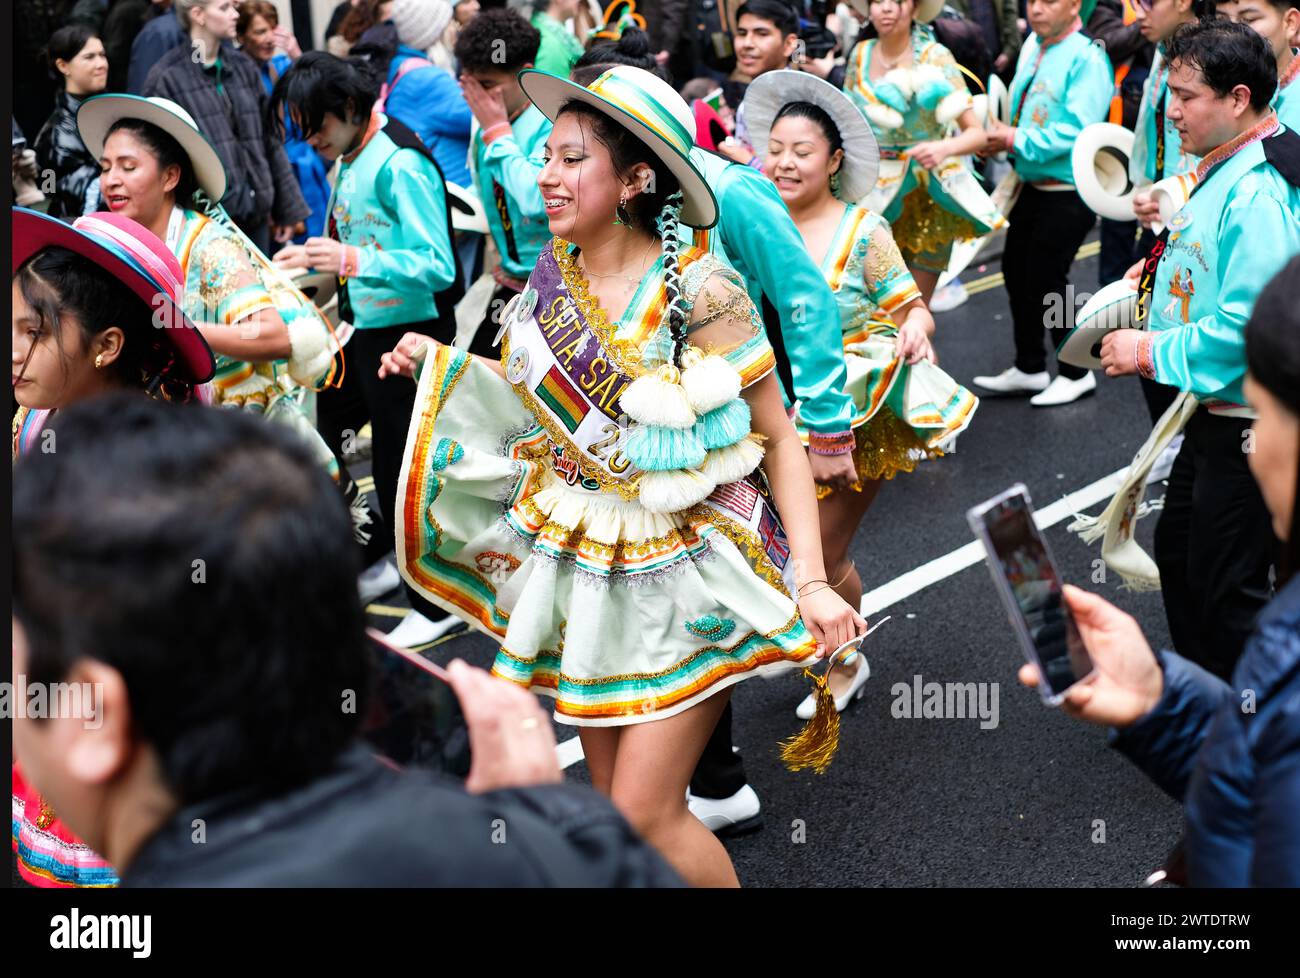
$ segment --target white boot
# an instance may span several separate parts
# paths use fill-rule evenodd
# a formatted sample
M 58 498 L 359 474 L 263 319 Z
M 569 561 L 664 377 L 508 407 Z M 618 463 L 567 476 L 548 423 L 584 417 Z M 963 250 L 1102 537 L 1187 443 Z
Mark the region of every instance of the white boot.
M 399 625 L 386 635 L 388 640 L 398 647 L 412 649 L 429 644 L 455 628 L 464 624 L 460 618 L 450 615 L 437 621 L 432 621 L 416 611 L 410 611 Z
M 1085 376 L 1076 380 L 1058 375 L 1044 391 L 1030 398 L 1030 405 L 1037 407 L 1057 406 L 1071 403 L 1084 396 L 1094 393 L 1097 385 L 1093 374 L 1090 370 Z
M 975 384 L 991 392 L 1007 394 L 1032 393 L 1043 392 L 1049 385 L 1051 376 L 1045 371 L 1029 374 L 1013 366 L 997 375 L 976 376 L 972 379 Z

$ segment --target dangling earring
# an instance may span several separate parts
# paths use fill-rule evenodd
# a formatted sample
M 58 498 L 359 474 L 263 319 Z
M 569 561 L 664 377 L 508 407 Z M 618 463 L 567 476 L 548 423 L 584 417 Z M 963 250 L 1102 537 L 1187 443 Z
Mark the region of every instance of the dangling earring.
M 831 174 L 829 183 L 831 194 L 838 196 L 840 188 L 840 175 L 838 170 Z
M 627 197 L 626 191 L 620 195 L 620 199 L 615 211 L 615 220 L 611 223 L 615 226 L 631 226 L 631 218 L 626 209 Z
M 95 359 L 94 364 L 96 369 L 102 369 L 103 365 L 103 354 L 98 354 Z

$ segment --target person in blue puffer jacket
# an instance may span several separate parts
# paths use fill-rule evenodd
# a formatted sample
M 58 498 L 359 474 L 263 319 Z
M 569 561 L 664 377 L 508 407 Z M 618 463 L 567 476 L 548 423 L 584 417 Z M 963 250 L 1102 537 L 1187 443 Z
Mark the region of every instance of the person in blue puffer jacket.
M 1300 287 L 1300 257 L 1294 257 L 1261 293 L 1245 332 L 1249 373 L 1244 392 L 1257 413 L 1248 458 L 1284 550 L 1278 569 L 1279 592 L 1260 614 L 1229 684 L 1172 652 L 1153 653 L 1136 621 L 1099 597 L 1066 585 L 1065 596 L 1096 667 L 1095 675 L 1073 687 L 1062 704 L 1067 713 L 1111 729 L 1110 743 L 1131 759 L 1167 793 L 1184 803 L 1186 882 L 1194 886 L 1300 886 L 1300 506 L 1296 505 L 1300 475 L 1300 309 L 1291 300 Z M 1037 669 L 1025 665 L 1019 676 L 1026 685 L 1037 685 Z

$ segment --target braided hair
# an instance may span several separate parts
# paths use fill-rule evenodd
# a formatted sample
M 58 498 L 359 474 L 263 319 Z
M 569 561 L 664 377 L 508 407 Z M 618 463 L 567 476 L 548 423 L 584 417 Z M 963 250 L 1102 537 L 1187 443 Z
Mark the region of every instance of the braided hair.
M 678 228 L 684 197 L 680 189 L 666 199 L 656 221 L 656 228 L 662 240 L 663 263 L 670 333 L 672 340 L 672 362 L 678 364 L 686 346 L 687 317 L 682 296 L 678 255 Z

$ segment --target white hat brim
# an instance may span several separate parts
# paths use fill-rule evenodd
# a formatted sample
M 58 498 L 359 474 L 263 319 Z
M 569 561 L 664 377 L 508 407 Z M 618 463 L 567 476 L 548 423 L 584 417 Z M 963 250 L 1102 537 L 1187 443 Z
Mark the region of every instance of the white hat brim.
M 914 18 L 916 22 L 928 23 L 933 21 L 943 9 L 945 0 L 918 0 L 915 10 Z M 869 21 L 869 0 L 848 0 L 851 7 Z
M 746 123 L 755 151 L 763 152 L 769 140 L 772 127 L 781 109 L 791 102 L 808 102 L 824 110 L 836 125 L 843 145 L 844 157 L 840 172 L 839 195 L 845 201 L 858 201 L 876 186 L 880 165 L 880 155 L 877 142 L 868 122 L 848 96 L 831 84 L 806 72 L 794 70 L 777 70 L 761 74 L 748 86 L 743 102 Z
M 1077 192 L 1090 209 L 1102 217 L 1118 221 L 1134 221 L 1133 201 L 1135 188 L 1128 174 L 1128 166 L 1133 152 L 1135 137 L 1132 131 L 1112 123 L 1096 123 L 1084 127 L 1077 138 L 1071 152 L 1071 164 Z M 1121 176 L 1123 183 L 1122 192 L 1115 185 L 1115 181 L 1108 187 L 1103 185 L 1097 162 L 1103 158 L 1108 159 L 1111 171 Z
M 304 268 L 287 269 L 287 274 L 294 287 L 310 300 L 319 308 L 326 306 L 337 292 L 338 278 L 334 273 L 313 271 Z
M 107 132 L 120 119 L 140 119 L 157 126 L 175 138 L 189 158 L 200 188 L 214 201 L 219 202 L 225 195 L 227 184 L 224 168 L 214 148 L 199 131 L 165 108 L 142 96 L 113 94 L 93 96 L 85 100 L 79 108 L 76 119 L 80 136 L 88 151 L 97 159 L 102 158 Z
M 458 231 L 479 233 L 485 235 L 490 232 L 483 203 L 475 192 L 450 181 L 446 181 L 445 185 L 450 198 L 453 228 Z
M 718 221 L 718 206 L 713 192 L 689 158 L 643 122 L 592 91 L 567 79 L 536 69 L 526 69 L 519 74 L 519 81 L 528 97 L 547 118 L 554 122 L 562 106 L 570 101 L 582 102 L 600 111 L 641 139 L 678 179 L 683 195 L 683 205 L 680 217 L 683 223 L 699 229 L 712 228 Z
M 996 120 L 1009 124 L 1009 90 L 1001 77 L 996 74 L 991 74 L 987 82 L 987 91 L 990 116 Z
M 1108 284 L 1095 293 L 1077 314 L 1075 326 L 1057 348 L 1057 360 L 1086 369 L 1101 369 L 1100 343 L 1111 330 L 1133 327 L 1138 292 L 1125 279 Z

